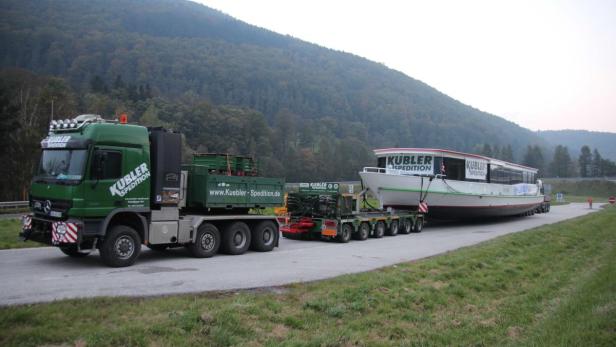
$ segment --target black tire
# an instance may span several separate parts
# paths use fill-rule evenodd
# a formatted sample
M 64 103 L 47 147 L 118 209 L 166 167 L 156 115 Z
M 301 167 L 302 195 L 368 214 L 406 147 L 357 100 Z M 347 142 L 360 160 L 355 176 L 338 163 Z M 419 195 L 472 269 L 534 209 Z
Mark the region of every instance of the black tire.
M 219 250 L 221 243 L 221 239 L 219 230 L 215 225 L 208 223 L 202 223 L 198 229 L 196 236 L 195 242 L 186 246 L 193 257 L 200 258 L 208 258 L 214 256 Z
M 375 226 L 373 234 L 374 239 L 375 238 L 382 238 L 385 234 L 386 226 L 384 222 L 382 221 L 378 221 Z
M 168 247 L 168 245 L 164 245 L 158 244 L 154 245 L 148 244 L 147 247 L 151 250 L 158 252 L 162 252 L 166 250 Z
M 414 233 L 418 233 L 422 232 L 423 228 L 423 219 L 421 218 L 417 218 L 413 226 L 413 231 Z
M 411 220 L 409 218 L 405 218 L 400 221 L 402 221 L 400 231 L 399 229 L 399 233 L 404 234 L 409 234 L 411 233 L 413 228 L 413 224 Z
M 75 245 L 73 246 L 64 246 L 60 247 L 60 250 L 66 255 L 73 258 L 82 258 L 88 256 L 90 252 L 87 252 L 83 253 L 78 251 L 78 247 Z
M 352 226 L 350 224 L 346 223 L 341 226 L 341 230 L 339 234 L 336 236 L 336 240 L 341 243 L 347 243 L 350 241 L 353 230 Z
M 116 225 L 106 235 L 100 248 L 100 254 L 102 259 L 105 264 L 111 267 L 125 267 L 134 264 L 140 253 L 141 247 L 141 238 L 135 230 L 127 226 L 121 225 Z
M 368 239 L 370 232 L 370 226 L 369 224 L 364 222 L 365 223 L 361 223 L 358 229 L 354 234 L 353 232 L 353 237 L 357 240 L 363 241 L 364 240 Z
M 251 233 L 249 228 L 246 223 L 239 221 L 228 224 L 222 236 L 222 244 L 224 252 L 228 254 L 235 255 L 239 255 L 245 253 L 251 245 Z
M 399 222 L 396 220 L 392 220 L 389 227 L 387 230 L 386 234 L 389 236 L 395 236 L 398 234 L 399 230 Z
M 252 237 L 251 244 L 250 248 L 255 251 L 263 252 L 267 252 L 273 250 L 275 246 L 278 235 L 278 228 L 276 224 L 271 221 L 262 221 L 256 225 L 252 231 Z

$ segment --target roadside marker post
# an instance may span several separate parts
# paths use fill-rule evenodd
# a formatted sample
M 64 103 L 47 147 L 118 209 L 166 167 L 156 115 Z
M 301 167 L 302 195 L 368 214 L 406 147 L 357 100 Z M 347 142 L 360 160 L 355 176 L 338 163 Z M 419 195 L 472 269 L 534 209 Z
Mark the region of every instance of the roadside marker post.
M 610 196 L 608 200 L 609 203 L 613 205 L 616 203 L 616 197 L 612 196 Z

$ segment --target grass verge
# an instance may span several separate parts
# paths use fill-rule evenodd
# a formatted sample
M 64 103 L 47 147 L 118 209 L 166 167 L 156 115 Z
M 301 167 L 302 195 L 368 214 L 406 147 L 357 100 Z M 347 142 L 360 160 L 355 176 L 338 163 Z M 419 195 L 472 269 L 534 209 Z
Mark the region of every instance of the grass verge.
M 21 230 L 21 221 L 18 219 L 0 219 L 0 249 L 22 248 L 39 247 L 46 245 L 35 242 L 29 241 L 24 242 L 18 239 L 18 235 Z
M 616 208 L 607 208 L 600 212 L 573 220 L 510 235 L 443 255 L 360 274 L 342 276 L 335 279 L 268 290 L 174 296 L 158 298 L 106 298 L 62 301 L 53 303 L 0 308 L 0 346 L 30 346 L 56 344 L 98 346 L 116 345 L 139 346 L 217 346 L 238 345 L 261 346 L 296 345 L 319 346 L 362 345 L 368 346 L 405 345 L 574 345 L 613 346 L 616 341 L 616 264 L 616 232 Z

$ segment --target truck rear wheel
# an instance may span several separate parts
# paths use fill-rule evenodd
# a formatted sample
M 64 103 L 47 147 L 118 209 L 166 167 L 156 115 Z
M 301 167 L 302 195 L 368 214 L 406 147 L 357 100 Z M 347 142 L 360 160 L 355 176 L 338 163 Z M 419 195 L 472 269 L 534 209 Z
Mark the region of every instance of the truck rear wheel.
M 336 240 L 341 243 L 347 243 L 350 241 L 353 229 L 351 225 L 347 223 L 342 225 L 340 233 L 336 236 Z
M 100 254 L 102 259 L 105 264 L 111 267 L 125 267 L 134 264 L 140 253 L 141 247 L 141 239 L 138 233 L 133 229 L 127 226 L 121 225 L 116 225 L 106 235 L 100 249 Z
M 390 223 L 390 226 L 387 231 L 387 235 L 392 236 L 394 236 L 398 234 L 399 230 L 399 222 L 396 220 L 395 220 Z
M 195 242 L 188 245 L 187 244 L 187 248 L 191 254 L 193 256 L 197 258 L 208 258 L 214 256 L 218 251 L 220 247 L 220 233 L 218 229 L 213 224 L 207 223 L 203 223 L 198 229 Z
M 385 223 L 382 221 L 378 221 L 374 229 L 373 237 L 376 238 L 381 238 L 384 236 L 386 227 L 385 228 Z
M 403 220 L 402 218 L 402 223 L 400 231 L 401 234 L 410 234 L 412 230 L 413 226 L 412 221 L 408 218 L 404 218 Z
M 226 253 L 233 255 L 239 255 L 245 253 L 248 249 L 251 243 L 251 235 L 249 227 L 243 222 L 238 221 L 229 224 L 225 229 L 225 231 L 222 237 L 223 241 L 222 244 Z
M 276 239 L 278 235 L 278 229 L 275 224 L 271 221 L 262 221 L 256 225 L 252 232 L 251 249 L 256 251 L 265 252 L 270 251 L 274 249 L 276 243 Z
M 370 232 L 370 228 L 369 224 L 364 222 L 365 223 L 361 223 L 356 233 L 353 235 L 356 240 L 366 240 L 369 236 Z
M 413 226 L 413 232 L 418 233 L 420 233 L 423 229 L 423 219 L 421 218 L 417 218 Z
M 60 247 L 60 250 L 66 255 L 70 257 L 77 258 L 81 258 L 85 257 L 90 254 L 88 253 L 90 252 L 80 252 L 79 253 L 78 248 L 75 244 L 71 246 L 64 246 Z

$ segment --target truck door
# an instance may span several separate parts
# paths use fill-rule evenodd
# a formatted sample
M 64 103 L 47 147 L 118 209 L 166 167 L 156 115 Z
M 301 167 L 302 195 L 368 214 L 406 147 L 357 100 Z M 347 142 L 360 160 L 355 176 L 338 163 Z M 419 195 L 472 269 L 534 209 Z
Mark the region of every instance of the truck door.
M 85 188 L 84 204 L 89 217 L 103 217 L 110 213 L 113 209 L 126 206 L 123 197 L 117 194 L 112 194 L 110 189 L 116 182 L 122 178 L 125 172 L 124 165 L 124 149 L 119 147 L 103 146 L 96 146 L 92 151 Z

